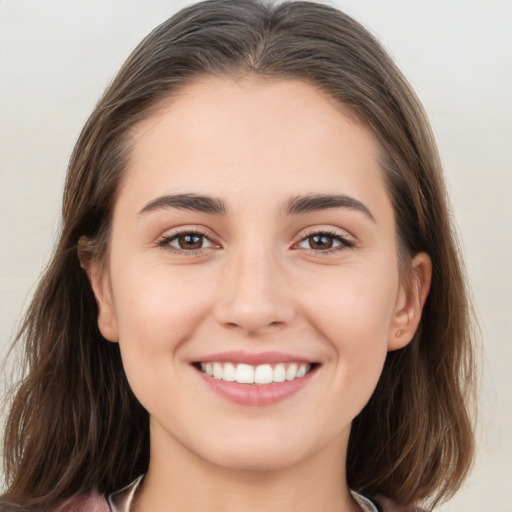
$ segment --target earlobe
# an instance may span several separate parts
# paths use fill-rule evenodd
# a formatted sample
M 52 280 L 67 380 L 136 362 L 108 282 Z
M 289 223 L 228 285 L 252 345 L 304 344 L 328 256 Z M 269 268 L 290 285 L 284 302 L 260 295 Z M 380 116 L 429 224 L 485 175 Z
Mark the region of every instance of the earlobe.
M 81 243 L 79 244 L 78 255 L 81 266 L 87 274 L 91 287 L 95 297 L 98 309 L 98 316 L 97 320 L 99 329 L 104 338 L 112 342 L 117 342 L 119 337 L 116 316 L 112 298 L 111 285 L 108 272 L 104 267 L 103 263 L 90 256 L 90 253 L 84 251 Z
M 405 283 L 401 285 L 397 298 L 394 316 L 390 328 L 388 340 L 388 350 L 390 351 L 399 349 L 404 347 L 412 340 L 420 322 L 424 304 L 425 304 L 430 288 L 432 273 L 432 265 L 431 260 L 428 254 L 423 252 L 416 255 L 413 259 L 411 265 L 411 278 Z

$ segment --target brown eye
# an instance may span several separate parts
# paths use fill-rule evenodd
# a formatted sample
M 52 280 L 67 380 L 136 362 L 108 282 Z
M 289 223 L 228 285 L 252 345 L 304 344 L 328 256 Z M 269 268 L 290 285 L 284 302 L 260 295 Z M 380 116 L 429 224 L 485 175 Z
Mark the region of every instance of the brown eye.
M 186 250 L 194 250 L 202 248 L 203 242 L 203 237 L 199 235 L 193 234 L 180 235 L 177 239 L 178 244 L 179 248 Z
M 179 233 L 173 236 L 164 238 L 158 245 L 169 247 L 179 251 L 179 250 L 188 252 L 197 251 L 214 245 L 206 236 L 200 233 L 188 232 L 182 232 L 184 233 Z
M 316 235 L 308 237 L 309 245 L 311 249 L 322 250 L 333 248 L 334 242 L 333 237 L 321 234 L 320 235 Z
M 346 239 L 342 234 L 320 233 L 315 233 L 302 239 L 298 245 L 301 248 L 319 252 L 335 251 L 347 247 L 353 247 L 353 241 Z

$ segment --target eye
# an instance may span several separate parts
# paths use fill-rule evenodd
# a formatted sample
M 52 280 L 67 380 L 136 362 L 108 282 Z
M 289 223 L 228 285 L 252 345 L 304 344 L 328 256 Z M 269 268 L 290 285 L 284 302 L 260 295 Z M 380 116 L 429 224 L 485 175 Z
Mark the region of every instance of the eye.
M 166 248 L 174 252 L 199 252 L 203 249 L 216 246 L 207 236 L 200 232 L 192 231 L 184 231 L 163 237 L 158 243 L 158 245 Z
M 343 249 L 347 247 L 351 247 L 355 244 L 345 236 L 339 233 L 325 232 L 317 232 L 309 235 L 301 240 L 298 245 L 299 248 L 305 249 L 317 252 L 332 252 Z

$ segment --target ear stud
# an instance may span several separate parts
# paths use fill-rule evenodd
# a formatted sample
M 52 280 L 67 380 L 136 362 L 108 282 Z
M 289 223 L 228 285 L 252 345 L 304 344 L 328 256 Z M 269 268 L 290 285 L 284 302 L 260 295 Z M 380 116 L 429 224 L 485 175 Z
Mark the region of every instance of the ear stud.
M 399 337 L 404 333 L 404 330 L 400 330 L 402 329 L 398 330 L 396 333 L 396 336 Z

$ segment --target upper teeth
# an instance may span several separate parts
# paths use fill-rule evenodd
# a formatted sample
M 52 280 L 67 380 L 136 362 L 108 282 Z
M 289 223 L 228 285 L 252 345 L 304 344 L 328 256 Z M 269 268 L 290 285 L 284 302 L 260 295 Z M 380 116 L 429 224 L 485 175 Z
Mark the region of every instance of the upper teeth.
M 280 363 L 274 366 L 268 364 L 264 364 L 256 366 L 245 364 L 237 364 L 229 363 L 214 362 L 210 363 L 200 363 L 201 370 L 209 376 L 219 380 L 249 384 L 268 384 L 274 382 L 281 382 L 293 380 L 304 376 L 310 369 L 312 365 L 305 363 L 292 363 L 287 365 Z

